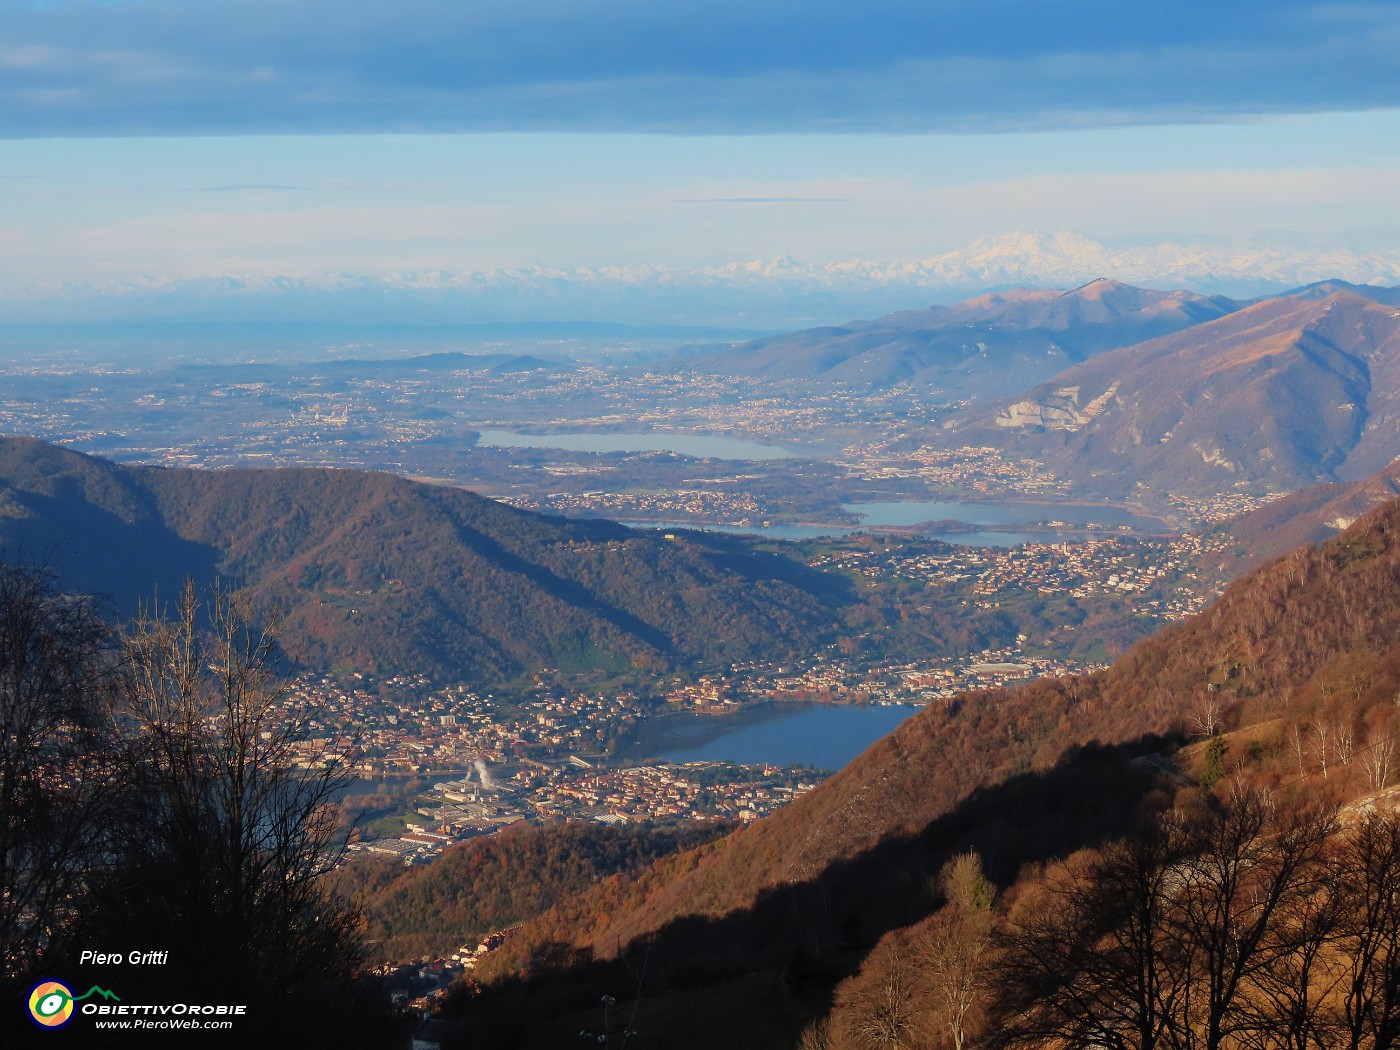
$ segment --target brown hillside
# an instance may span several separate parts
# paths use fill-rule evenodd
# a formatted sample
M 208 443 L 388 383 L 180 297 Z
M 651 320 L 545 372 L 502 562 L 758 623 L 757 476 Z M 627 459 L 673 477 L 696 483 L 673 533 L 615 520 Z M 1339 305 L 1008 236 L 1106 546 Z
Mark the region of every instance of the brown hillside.
M 686 367 L 710 372 L 756 376 L 874 390 L 900 383 L 932 388 L 949 397 L 986 397 L 1008 393 L 1101 352 L 1184 329 L 1232 312 L 1240 306 L 1231 300 L 1180 291 L 1160 292 L 1102 279 L 1072 290 L 1021 289 L 981 296 L 961 303 L 793 333 L 748 343 L 731 351 L 686 360 Z
M 1018 689 L 968 694 L 912 718 L 821 787 L 788 808 L 699 853 L 665 864 L 628 888 L 610 886 L 576 902 L 540 926 L 605 954 L 686 914 L 719 916 L 752 906 L 765 888 L 820 880 L 824 871 L 896 838 L 919 833 L 977 791 L 1023 772 L 1050 769 L 1070 748 L 1092 742 L 1124 742 L 1180 728 L 1195 716 L 1218 718 L 1224 725 L 1253 724 L 1272 718 L 1300 693 L 1333 689 L 1342 665 L 1400 668 L 1400 503 L 1391 503 L 1319 547 L 1302 547 L 1239 581 L 1209 610 L 1134 647 L 1111 668 L 1094 676 L 1040 681 Z M 1373 674 L 1365 688 L 1385 690 L 1386 683 Z
M 128 468 L 28 439 L 0 438 L 0 547 L 8 556 L 48 562 L 71 590 L 108 596 L 121 612 L 158 593 L 173 597 L 187 575 L 205 584 L 218 575 L 285 612 L 287 642 L 311 664 L 384 672 L 416 671 L 489 685 L 549 667 L 566 672 L 662 671 L 764 658 L 787 659 L 833 641 L 845 627 L 845 611 L 860 603 L 847 581 L 756 550 L 741 539 L 683 533 L 673 540 L 606 522 L 575 522 L 529 513 L 460 490 L 424 485 L 383 474 L 330 469 L 218 470 Z
M 1172 494 L 1203 495 L 1244 487 L 1259 491 L 1288 491 L 1317 482 L 1363 478 L 1384 468 L 1400 451 L 1400 314 L 1394 307 L 1341 290 L 1322 299 L 1275 298 L 1169 336 L 1106 353 L 1067 370 L 1021 396 L 964 422 L 945 441 L 988 443 L 1043 461 L 1084 491 L 1153 502 Z
M 1349 526 L 1363 515 L 1400 495 L 1400 460 L 1377 474 L 1358 482 L 1328 483 L 1308 487 L 1228 522 L 1220 530 L 1236 543 L 1235 553 L 1221 564 L 1220 568 L 1236 576 L 1235 568 L 1247 564 L 1253 565 L 1307 543 L 1322 542 Z

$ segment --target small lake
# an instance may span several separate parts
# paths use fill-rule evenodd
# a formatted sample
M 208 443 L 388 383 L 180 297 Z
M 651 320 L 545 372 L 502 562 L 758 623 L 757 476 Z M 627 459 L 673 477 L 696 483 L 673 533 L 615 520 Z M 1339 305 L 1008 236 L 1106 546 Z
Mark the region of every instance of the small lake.
M 768 460 L 798 457 L 801 453 L 791 449 L 723 435 L 664 432 L 624 433 L 585 432 L 523 433 L 500 430 L 482 430 L 477 444 L 492 447 L 545 448 L 598 453 L 667 452 L 693 457 L 738 460 Z
M 993 502 L 888 501 L 844 504 L 842 509 L 861 516 L 863 524 L 869 526 L 911 526 L 928 521 L 952 520 L 987 527 L 1023 525 L 1056 521 L 1079 526 L 1095 525 L 1113 528 L 1128 526 L 1135 529 L 1161 530 L 1161 522 L 1121 507 L 1094 505 Z
M 678 763 L 694 761 L 725 761 L 749 764 L 807 765 L 834 770 L 845 766 L 874 742 L 887 734 L 922 708 L 911 705 L 845 705 L 793 703 L 767 703 L 728 715 L 675 714 L 660 716 L 643 724 L 637 742 L 625 752 L 627 760 L 659 759 Z
M 1092 525 L 1111 532 L 1123 526 L 1152 533 L 1160 532 L 1164 526 L 1159 521 L 1124 508 L 1101 505 L 1046 504 L 1015 502 L 882 501 L 842 504 L 844 511 L 861 516 L 861 526 L 793 524 L 751 525 L 631 521 L 625 523 L 638 528 L 691 529 L 795 540 L 847 535 L 859 531 L 885 528 L 907 529 L 925 522 L 965 522 L 973 530 L 927 531 L 928 536 L 950 543 L 974 547 L 1008 547 L 1031 543 L 1079 542 L 1103 536 L 1104 532 L 1084 527 Z M 1033 531 L 1015 527 L 1056 521 L 1073 528 Z
M 677 522 L 655 523 L 636 521 L 623 522 L 635 528 L 678 529 L 720 532 L 788 540 L 803 540 L 846 535 L 863 530 L 862 527 L 833 525 L 738 525 L 681 523 Z M 1058 533 L 1011 531 L 972 531 L 929 534 L 948 543 L 977 547 L 1008 547 L 1027 543 L 1059 540 L 1062 536 Z
M 665 530 L 676 529 L 698 531 L 705 531 L 765 537 L 787 540 L 815 539 L 825 537 L 846 535 L 859 530 L 855 527 L 835 525 L 828 526 L 816 525 L 792 525 L 782 524 L 769 526 L 671 522 L 624 521 L 629 527 Z

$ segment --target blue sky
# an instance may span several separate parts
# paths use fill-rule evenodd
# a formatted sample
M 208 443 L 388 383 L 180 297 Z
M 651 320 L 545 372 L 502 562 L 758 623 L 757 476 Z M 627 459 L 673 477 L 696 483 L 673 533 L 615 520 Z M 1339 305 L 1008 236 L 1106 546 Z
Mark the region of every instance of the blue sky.
M 224 0 L 89 2 L 0 0 L 0 302 L 57 303 L 114 288 L 163 288 L 198 278 L 264 278 L 326 272 L 375 276 L 441 270 L 459 274 L 502 267 L 706 267 L 789 254 L 817 262 L 920 260 L 1014 230 L 1076 230 L 1113 244 L 1281 245 L 1322 252 L 1396 253 L 1400 234 L 1400 4 L 1236 1 L 1163 5 L 1005 0 L 899 3 L 562 0 L 555 2 Z

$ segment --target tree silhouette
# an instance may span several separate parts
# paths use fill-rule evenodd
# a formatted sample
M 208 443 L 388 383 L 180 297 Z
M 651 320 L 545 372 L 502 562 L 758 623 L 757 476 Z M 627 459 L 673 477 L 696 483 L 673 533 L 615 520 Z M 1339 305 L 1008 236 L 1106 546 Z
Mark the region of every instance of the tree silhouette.
M 112 772 L 106 760 L 111 726 L 108 716 L 109 631 L 89 602 L 58 594 L 53 577 L 43 570 L 0 564 L 0 978 L 17 984 L 32 975 L 42 955 L 62 938 L 84 894 L 87 869 L 98 851 L 99 815 L 108 799 Z
M 325 878 L 335 857 L 335 797 L 350 778 L 345 758 L 308 738 L 309 711 L 290 703 L 279 670 L 279 652 L 273 632 L 256 627 L 246 602 L 217 589 L 203 603 L 189 585 L 171 619 L 149 612 L 124 631 L 120 689 L 129 738 L 121 756 L 126 781 L 122 811 L 113 829 L 114 866 L 98 884 L 99 905 L 88 918 L 89 932 L 104 943 L 156 944 L 170 952 L 170 969 L 160 975 L 162 995 L 203 996 L 205 1001 L 249 1004 L 247 1023 L 240 1022 L 240 1037 L 300 1037 L 319 1044 L 333 1027 L 315 1013 L 338 1003 L 335 1015 L 346 1018 L 353 975 L 363 956 L 355 915 L 327 892 Z
M 1400 1045 L 1400 818 L 1393 812 L 1374 812 L 1366 815 L 1345 842 L 1336 861 L 1344 910 L 1338 946 L 1345 962 L 1342 1034 L 1334 1044 L 1354 1050 L 1364 1047 L 1384 1048 Z
M 1003 962 L 1000 1046 L 1036 1046 L 1062 1039 L 1073 1045 L 1192 1050 L 1251 1045 L 1256 1036 L 1285 1034 L 1280 1046 L 1314 1045 L 1326 982 L 1321 973 L 1337 912 L 1330 902 L 1326 849 L 1337 825 L 1328 809 L 1287 811 L 1266 794 L 1237 787 L 1224 799 L 1191 812 L 1173 811 L 1156 825 L 1066 867 L 1014 913 Z

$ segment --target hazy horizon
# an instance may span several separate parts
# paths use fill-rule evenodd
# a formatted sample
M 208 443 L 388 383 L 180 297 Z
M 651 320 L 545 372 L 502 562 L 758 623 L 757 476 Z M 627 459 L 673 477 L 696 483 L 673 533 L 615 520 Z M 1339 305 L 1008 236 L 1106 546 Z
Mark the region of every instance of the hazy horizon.
M 1071 285 L 1097 276 L 1241 296 L 1325 278 L 1400 284 L 1400 67 L 1400 11 L 1386 4 L 1250 3 L 1133 11 L 1093 1 L 1071 5 L 1045 21 L 1026 0 L 889 6 L 857 13 L 839 5 L 637 4 L 622 0 L 456 6 L 422 0 L 394 7 L 317 0 L 117 3 L 52 0 L 0 6 L 0 323 L 228 320 L 473 323 L 549 320 L 778 329 L 870 316 L 1020 283 Z

